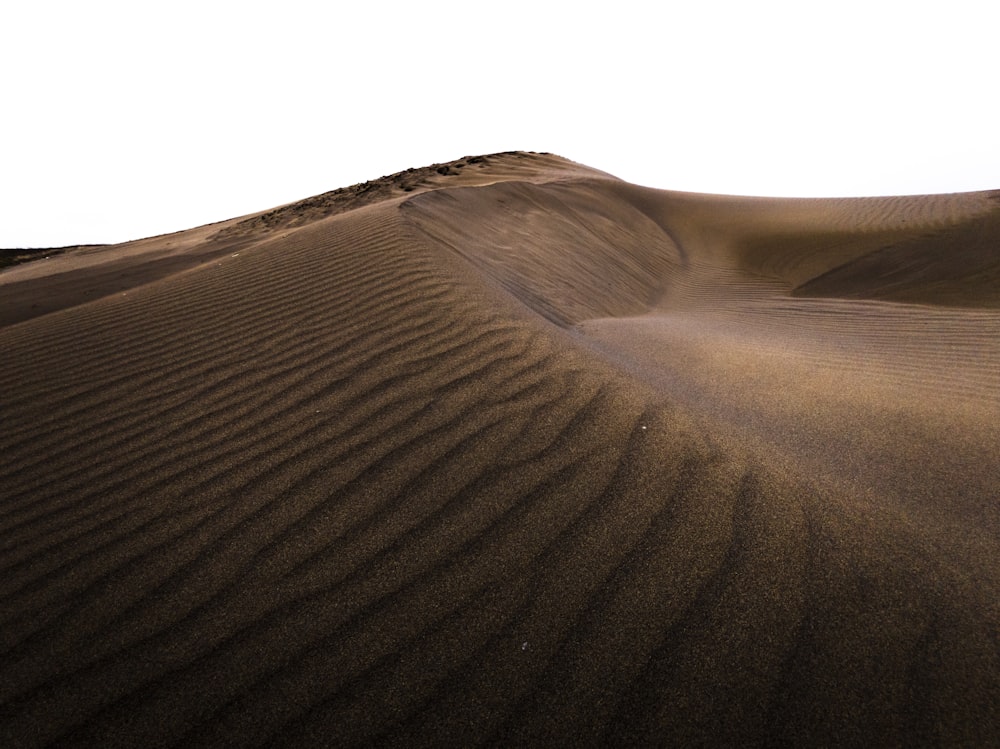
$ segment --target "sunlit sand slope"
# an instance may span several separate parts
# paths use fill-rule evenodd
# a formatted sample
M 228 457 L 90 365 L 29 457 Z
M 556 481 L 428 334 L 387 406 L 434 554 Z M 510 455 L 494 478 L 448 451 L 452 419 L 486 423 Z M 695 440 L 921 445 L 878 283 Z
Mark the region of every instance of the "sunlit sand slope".
M 554 156 L 516 153 L 435 165 L 218 225 L 108 248 L 71 251 L 0 273 L 0 454 L 0 746 L 410 745 L 989 745 L 1000 732 L 1000 313 L 996 291 L 1000 207 L 993 193 L 838 201 L 788 201 L 692 195 L 639 188 Z

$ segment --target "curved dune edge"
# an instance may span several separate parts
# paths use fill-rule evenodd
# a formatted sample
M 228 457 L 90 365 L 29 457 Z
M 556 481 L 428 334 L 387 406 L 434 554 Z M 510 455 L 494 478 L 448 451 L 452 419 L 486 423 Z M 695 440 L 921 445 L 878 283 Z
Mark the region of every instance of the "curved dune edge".
M 999 543 L 1000 314 L 989 288 L 998 261 L 995 194 L 825 201 L 790 201 L 691 195 L 638 188 L 554 156 L 507 154 L 418 170 L 239 220 L 0 273 L 0 290 L 11 288 L 0 336 L 3 427 L 0 435 L 0 745 L 493 744 L 987 744 L 1000 732 Z M 49 289 L 55 301 L 44 310 L 23 305 Z

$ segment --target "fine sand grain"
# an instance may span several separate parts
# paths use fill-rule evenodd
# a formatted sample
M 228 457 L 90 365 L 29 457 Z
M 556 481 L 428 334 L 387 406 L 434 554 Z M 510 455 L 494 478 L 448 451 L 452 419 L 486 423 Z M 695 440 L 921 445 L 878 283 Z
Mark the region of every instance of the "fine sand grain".
M 239 219 L 123 245 L 75 248 L 0 272 L 0 746 L 493 745 L 990 746 L 1000 731 L 1000 193 L 828 200 L 763 199 L 699 195 L 640 188 L 552 155 L 506 153 L 413 170 Z

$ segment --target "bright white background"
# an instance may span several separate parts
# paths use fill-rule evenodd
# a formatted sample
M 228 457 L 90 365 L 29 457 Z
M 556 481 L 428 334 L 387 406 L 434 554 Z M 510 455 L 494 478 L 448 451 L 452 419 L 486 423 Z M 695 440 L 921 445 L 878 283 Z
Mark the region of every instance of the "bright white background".
M 727 2 L 501 3 L 387 2 L 135 2 L 6 2 L 0 12 L 0 248 L 122 241 L 229 218 L 404 169 L 474 154 L 516 149 L 550 151 L 638 183 L 667 189 L 762 195 L 863 195 L 944 192 L 1000 188 L 1000 106 L 995 2 L 941 2 Z

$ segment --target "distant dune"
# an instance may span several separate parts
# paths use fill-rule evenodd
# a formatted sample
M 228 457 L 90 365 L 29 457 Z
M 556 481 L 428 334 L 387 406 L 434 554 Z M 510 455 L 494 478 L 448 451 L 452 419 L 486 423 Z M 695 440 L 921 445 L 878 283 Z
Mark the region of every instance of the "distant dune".
M 0 272 L 0 746 L 494 745 L 997 746 L 1000 725 L 1000 192 L 858 199 L 769 199 L 699 195 L 641 188 L 556 156 L 509 152 L 412 170 L 254 215 L 121 245 L 75 248 Z

